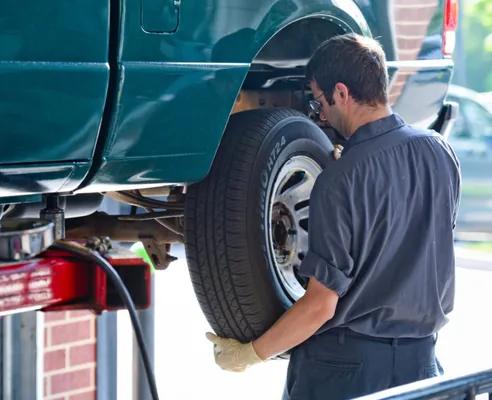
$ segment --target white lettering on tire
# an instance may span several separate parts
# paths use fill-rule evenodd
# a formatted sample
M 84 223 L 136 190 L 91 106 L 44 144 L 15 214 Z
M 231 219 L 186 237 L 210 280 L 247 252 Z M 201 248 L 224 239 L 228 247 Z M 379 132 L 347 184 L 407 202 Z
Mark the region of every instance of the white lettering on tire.
M 266 167 L 261 171 L 260 178 L 261 182 L 260 195 L 261 219 L 260 228 L 264 231 L 265 229 L 263 221 L 265 216 L 266 198 L 266 193 L 268 185 L 269 180 L 269 176 L 277 159 L 283 148 L 286 144 L 286 140 L 283 135 L 280 140 L 275 143 L 268 159 Z

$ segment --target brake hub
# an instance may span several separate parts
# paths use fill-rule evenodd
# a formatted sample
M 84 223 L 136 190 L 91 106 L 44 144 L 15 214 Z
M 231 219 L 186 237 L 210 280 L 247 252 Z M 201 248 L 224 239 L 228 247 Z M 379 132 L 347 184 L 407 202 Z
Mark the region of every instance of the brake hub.
M 281 203 L 277 203 L 273 206 L 272 215 L 272 233 L 274 252 L 275 250 L 275 256 L 277 263 L 284 265 L 290 262 L 295 252 L 296 241 L 295 236 L 296 230 L 294 220 L 287 207 Z

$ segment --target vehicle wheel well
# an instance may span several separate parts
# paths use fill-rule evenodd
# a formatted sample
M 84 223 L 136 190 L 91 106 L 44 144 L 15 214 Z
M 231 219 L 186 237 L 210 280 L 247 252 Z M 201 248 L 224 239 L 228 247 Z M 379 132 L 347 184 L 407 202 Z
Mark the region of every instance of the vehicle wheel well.
M 316 17 L 299 20 L 288 25 L 274 35 L 262 48 L 257 54 L 251 65 L 250 69 L 238 94 L 231 114 L 250 109 L 284 107 L 295 109 L 308 115 L 306 107 L 307 104 L 305 78 L 305 66 L 317 47 L 324 41 L 330 38 L 347 32 L 346 28 L 339 24 L 335 20 Z
M 253 61 L 253 65 L 266 65 L 271 67 L 284 69 L 289 68 L 304 67 L 318 46 L 324 41 L 334 36 L 346 33 L 347 29 L 340 24 L 337 24 L 334 19 L 316 18 L 312 17 L 299 20 L 288 25 L 274 35 L 262 48 L 257 54 Z

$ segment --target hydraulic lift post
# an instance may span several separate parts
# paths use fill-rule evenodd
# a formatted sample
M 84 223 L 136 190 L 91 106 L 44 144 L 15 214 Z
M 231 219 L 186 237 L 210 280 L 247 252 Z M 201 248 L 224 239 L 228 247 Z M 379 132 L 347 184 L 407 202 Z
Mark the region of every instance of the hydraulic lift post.
M 42 400 L 44 392 L 43 372 L 44 368 L 44 322 L 43 313 L 34 311 L 5 316 L 1 321 L 2 371 L 1 378 L 2 382 L 1 391 L 1 399 L 6 400 L 21 400 L 25 399 Z

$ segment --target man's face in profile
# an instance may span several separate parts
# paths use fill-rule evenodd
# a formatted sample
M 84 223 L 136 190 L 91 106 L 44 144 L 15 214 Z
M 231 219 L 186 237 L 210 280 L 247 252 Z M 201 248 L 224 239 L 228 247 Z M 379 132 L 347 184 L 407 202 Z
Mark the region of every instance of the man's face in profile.
M 336 99 L 334 97 L 334 105 L 329 105 L 325 95 L 318 86 L 316 82 L 312 81 L 310 84 L 314 99 L 322 106 L 319 109 L 319 116 L 320 120 L 326 123 L 328 127 L 333 129 L 343 137 L 345 137 L 342 130 L 343 126 L 343 115 L 338 104 Z

